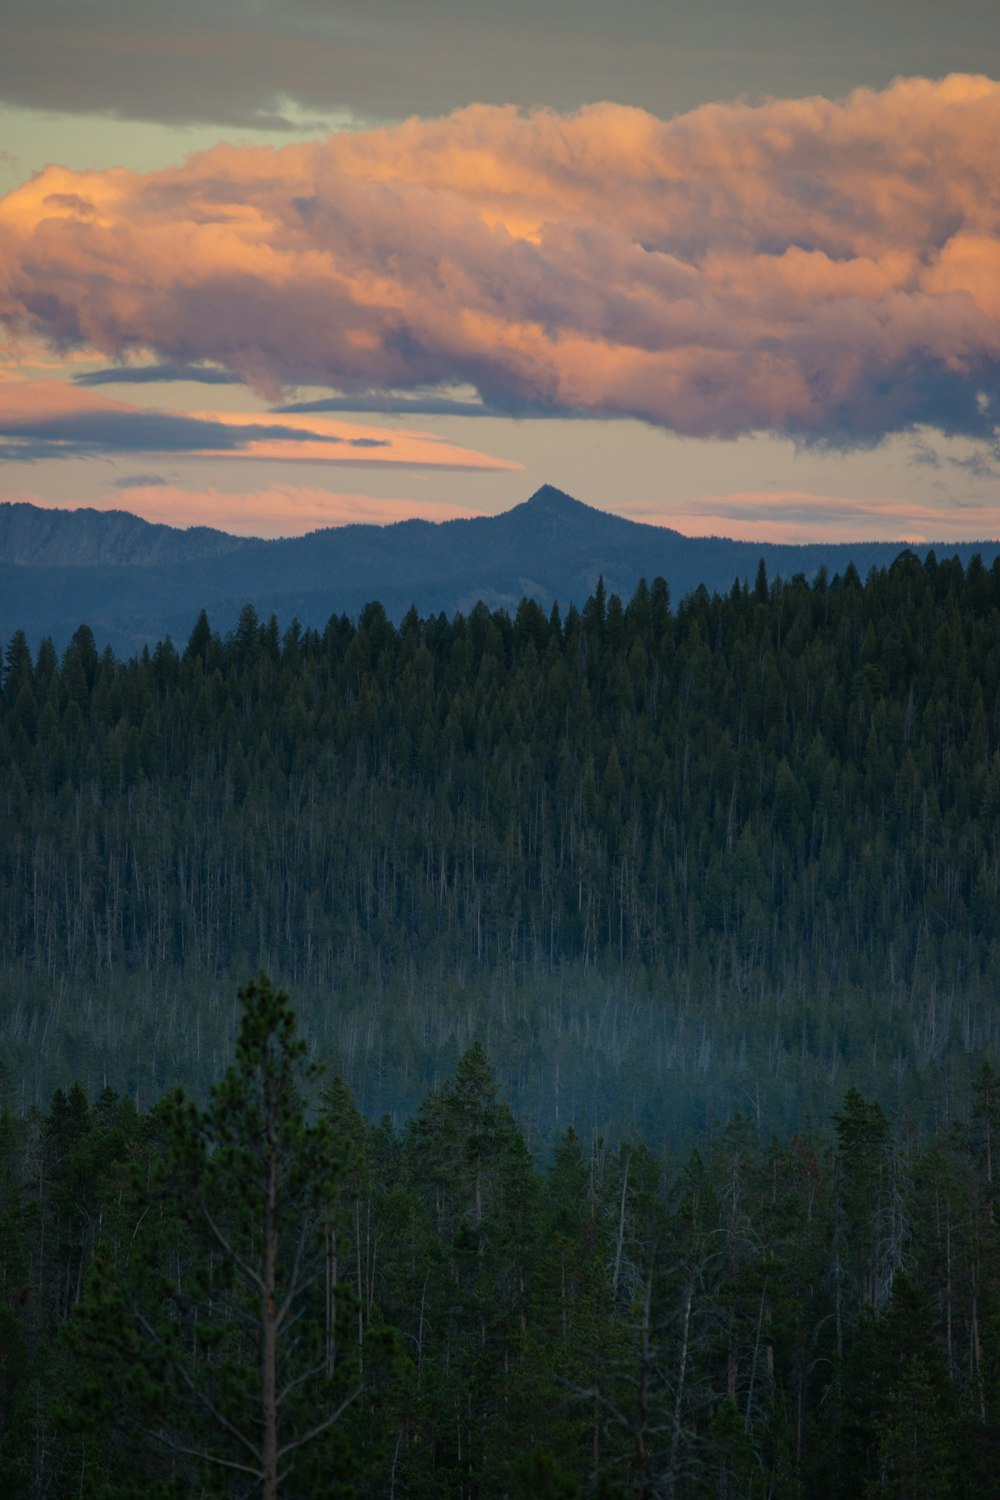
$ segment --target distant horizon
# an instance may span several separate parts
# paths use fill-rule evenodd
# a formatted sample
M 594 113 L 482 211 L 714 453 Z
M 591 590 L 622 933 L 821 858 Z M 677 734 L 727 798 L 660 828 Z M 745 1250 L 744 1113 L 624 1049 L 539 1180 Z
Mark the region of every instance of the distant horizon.
M 583 501 L 547 481 L 529 495 L 487 516 L 474 510 L 442 516 L 416 514 L 382 520 L 346 519 L 300 530 L 269 533 L 230 530 L 224 526 L 197 520 L 179 522 L 149 515 L 120 504 L 104 506 L 90 501 L 43 502 L 36 499 L 0 500 L 0 509 L 24 506 L 41 512 L 62 513 L 88 512 L 103 517 L 122 515 L 151 526 L 182 532 L 209 531 L 240 541 L 268 542 L 302 540 L 319 533 L 367 526 L 381 530 L 416 522 L 438 527 L 457 520 L 486 521 L 498 518 L 532 502 L 542 491 L 550 488 L 583 508 L 626 522 L 676 534 L 690 541 L 717 541 L 748 545 L 800 548 L 809 547 L 898 546 L 902 548 L 972 547 L 1000 545 L 1000 534 L 969 537 L 940 536 L 916 537 L 815 536 L 805 538 L 778 536 L 749 536 L 717 531 L 695 532 L 648 515 L 633 515 L 590 501 Z

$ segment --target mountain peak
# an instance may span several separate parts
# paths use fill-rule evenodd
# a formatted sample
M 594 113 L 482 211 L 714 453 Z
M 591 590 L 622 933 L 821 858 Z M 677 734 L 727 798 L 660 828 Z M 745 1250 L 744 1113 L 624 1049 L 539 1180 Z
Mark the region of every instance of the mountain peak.
M 591 535 L 595 535 L 595 527 L 605 538 L 633 528 L 636 524 L 628 519 L 579 500 L 551 484 L 543 484 L 529 498 L 505 514 L 529 522 L 534 526 L 547 526 L 551 531 L 560 532 L 565 525 L 577 531 L 583 528 Z
M 523 508 L 567 514 L 593 509 L 555 486 L 545 483 L 523 503 Z

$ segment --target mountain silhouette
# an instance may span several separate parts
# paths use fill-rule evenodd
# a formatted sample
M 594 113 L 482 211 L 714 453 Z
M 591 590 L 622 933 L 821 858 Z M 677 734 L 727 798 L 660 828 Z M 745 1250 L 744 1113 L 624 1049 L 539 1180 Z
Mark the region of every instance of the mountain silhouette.
M 277 540 L 242 538 L 209 528 L 180 529 L 146 522 L 123 511 L 50 510 L 24 503 L 0 505 L 0 639 L 22 627 L 34 646 L 47 634 L 61 650 L 81 623 L 89 624 L 98 643 L 126 656 L 169 636 L 183 646 L 202 607 L 214 628 L 224 632 L 233 626 L 243 605 L 251 602 L 263 618 L 275 612 L 283 629 L 296 617 L 303 625 L 323 628 L 332 614 L 353 615 L 375 598 L 397 622 L 413 604 L 421 614 L 467 612 L 478 602 L 512 611 L 526 595 L 546 609 L 584 603 L 602 576 L 607 592 L 630 597 L 640 578 L 665 577 L 675 602 L 702 584 L 712 593 L 754 578 L 762 557 L 769 577 L 842 573 L 852 561 L 862 578 L 874 567 L 888 566 L 906 544 L 870 542 L 795 546 L 685 536 L 669 528 L 636 522 L 590 506 L 546 483 L 526 501 L 499 515 L 434 523 L 416 519 L 385 525 L 348 525 Z M 935 545 L 937 553 L 967 561 L 978 551 L 989 566 L 1000 553 L 1000 541 Z M 929 546 L 911 548 L 922 557 Z

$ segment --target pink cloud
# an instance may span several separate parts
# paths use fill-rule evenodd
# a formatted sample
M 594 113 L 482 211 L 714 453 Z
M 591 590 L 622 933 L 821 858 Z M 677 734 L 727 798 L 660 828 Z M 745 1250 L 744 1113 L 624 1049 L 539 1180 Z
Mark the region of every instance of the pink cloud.
M 0 381 L 0 456 L 15 460 L 119 452 L 167 453 L 208 458 L 249 459 L 287 463 L 356 464 L 481 471 L 519 470 L 520 464 L 475 451 L 432 434 L 400 428 L 384 429 L 321 414 L 156 411 L 108 398 L 86 388 L 52 380 Z
M 600 103 L 571 116 L 486 106 L 281 149 L 218 147 L 165 172 L 74 172 L 52 166 L 0 201 L 0 316 L 22 334 L 119 358 L 146 349 L 169 361 L 209 360 L 241 374 L 269 397 L 300 383 L 356 391 L 466 383 L 513 412 L 571 408 L 640 418 L 689 435 L 729 437 L 759 429 L 835 443 L 863 443 L 920 424 L 979 437 L 992 436 L 998 418 L 990 403 L 1000 370 L 1000 85 L 980 76 L 907 80 L 846 97 L 705 106 L 665 122 L 639 109 Z
M 633 519 L 668 526 L 690 536 L 718 535 L 751 541 L 781 542 L 900 541 L 915 543 L 946 539 L 951 542 L 986 540 L 1000 536 L 1000 505 L 956 505 L 951 499 L 938 505 L 893 497 L 843 498 L 795 490 L 766 490 L 703 495 L 646 508 L 641 505 L 622 507 Z
M 53 379 L 26 380 L 6 379 L 0 387 L 0 428 L 16 423 L 40 422 L 60 417 L 77 417 L 85 414 L 129 411 L 127 404 L 97 395 L 88 390 Z

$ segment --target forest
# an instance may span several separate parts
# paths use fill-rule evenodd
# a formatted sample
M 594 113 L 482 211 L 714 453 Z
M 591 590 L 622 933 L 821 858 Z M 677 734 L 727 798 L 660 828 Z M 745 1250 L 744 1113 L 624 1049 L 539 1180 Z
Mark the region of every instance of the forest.
M 0 1491 L 17 1497 L 230 1495 L 788 1500 L 991 1496 L 1000 1482 L 1000 1258 L 997 1171 L 1000 938 L 1000 567 L 902 553 L 888 570 L 747 583 L 673 602 L 660 579 L 623 601 L 598 583 L 584 607 L 389 620 L 377 602 L 318 631 L 244 612 L 224 638 L 202 613 L 188 637 L 120 661 L 82 624 L 62 657 L 15 632 L 3 651 L 0 727 Z
M 642 1142 L 559 1132 L 544 1165 L 534 1160 L 478 1043 L 400 1129 L 363 1117 L 345 1083 L 311 1063 L 288 999 L 264 977 L 242 989 L 234 1058 L 202 1107 L 174 1089 L 144 1114 L 115 1091 L 57 1090 L 48 1109 L 0 1115 L 0 1481 L 8 1497 L 385 1497 L 536 1500 L 973 1500 L 1000 1495 L 1000 1228 L 998 1224 L 1000 1077 L 985 1063 L 958 1107 L 964 1122 L 923 1135 L 851 1088 L 826 1128 L 764 1139 L 744 1114 L 715 1128 L 671 1169 Z
M 236 1044 L 236 987 L 262 968 L 291 993 L 310 1051 L 348 1081 L 364 1114 L 401 1125 L 479 1040 L 534 1147 L 566 1128 L 682 1144 L 739 1109 L 782 1138 L 837 1109 L 848 1086 L 929 1128 L 949 1122 L 998 1040 L 1000 963 L 1000 566 L 902 553 L 888 570 L 769 581 L 764 571 L 721 596 L 699 589 L 674 605 L 661 579 L 624 602 L 598 584 L 584 607 L 545 615 L 537 606 L 390 622 L 377 602 L 318 631 L 259 619 L 249 606 L 223 639 L 202 614 L 188 637 L 119 661 L 81 625 L 61 660 L 47 641 L 33 655 L 20 632 L 6 642 L 0 704 L 0 1097 L 20 1113 L 78 1082 L 94 1097 L 108 1085 L 144 1111 L 177 1082 L 203 1098 Z

